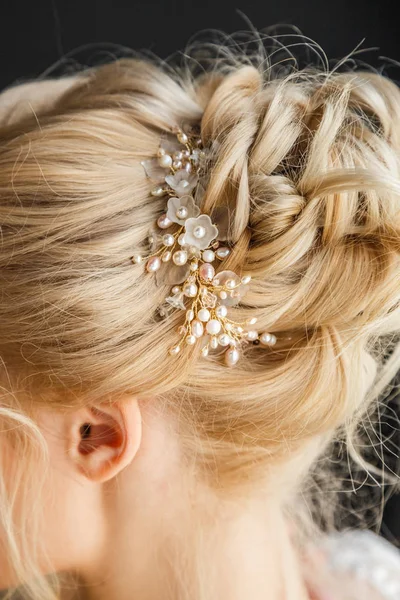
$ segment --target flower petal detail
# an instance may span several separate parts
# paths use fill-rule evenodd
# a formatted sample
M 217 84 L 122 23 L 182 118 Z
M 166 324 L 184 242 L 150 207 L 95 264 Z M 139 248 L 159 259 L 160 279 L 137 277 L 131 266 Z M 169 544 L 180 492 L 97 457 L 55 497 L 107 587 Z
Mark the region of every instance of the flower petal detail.
M 181 169 L 173 175 L 167 175 L 165 178 L 166 183 L 174 190 L 177 196 L 182 196 L 190 194 L 191 192 L 197 184 L 198 180 L 198 176 L 197 173 L 189 173 L 185 170 Z
M 185 221 L 185 244 L 203 250 L 207 248 L 210 244 L 218 235 L 218 228 L 213 224 L 209 215 L 202 214 L 196 218 L 190 218 Z
M 184 225 L 186 220 L 189 218 L 196 217 L 200 214 L 200 209 L 195 203 L 193 197 L 186 195 L 188 196 L 175 197 L 169 198 L 168 205 L 167 216 L 171 221 L 179 224 L 180 225 Z M 186 209 L 186 213 L 185 217 L 180 219 L 178 211 L 181 207 Z
M 240 302 L 247 292 L 250 287 L 246 284 L 242 283 L 241 278 L 234 272 L 226 270 L 216 274 L 212 282 L 215 287 L 224 289 L 226 297 L 219 299 L 219 303 L 228 306 L 235 306 Z M 226 289 L 226 283 L 228 280 L 233 281 L 235 285 L 234 289 Z
M 176 265 L 170 261 L 164 265 L 157 271 L 155 273 L 156 282 L 158 286 L 165 285 L 176 285 L 184 282 L 187 278 L 190 272 L 190 265 L 188 264 L 181 266 Z
M 146 160 L 141 162 L 147 177 L 155 183 L 162 184 L 165 179 L 165 169 L 160 166 L 157 159 Z
M 185 310 L 184 297 L 183 291 L 173 295 L 166 298 L 166 302 L 171 306 L 178 309 Z

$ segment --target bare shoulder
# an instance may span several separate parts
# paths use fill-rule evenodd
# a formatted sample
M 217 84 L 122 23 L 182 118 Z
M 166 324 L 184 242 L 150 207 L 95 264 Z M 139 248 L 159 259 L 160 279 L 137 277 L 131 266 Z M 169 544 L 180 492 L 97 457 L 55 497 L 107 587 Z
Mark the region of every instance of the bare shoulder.
M 311 549 L 304 562 L 306 579 L 316 600 L 400 600 L 400 551 L 386 540 L 369 531 L 348 531 L 327 536 L 316 547 Z

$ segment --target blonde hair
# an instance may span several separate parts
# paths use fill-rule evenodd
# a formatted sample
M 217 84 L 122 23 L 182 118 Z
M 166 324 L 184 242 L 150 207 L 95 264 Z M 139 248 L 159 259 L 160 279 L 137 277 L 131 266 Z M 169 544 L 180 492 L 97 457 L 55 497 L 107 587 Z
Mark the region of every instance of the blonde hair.
M 124 59 L 82 73 L 50 104 L 12 119 L 1 130 L 0 153 L 1 277 L 0 350 L 3 365 L 2 416 L 17 452 L 40 455 L 45 460 L 46 449 L 30 411 L 38 402 L 63 408 L 102 399 L 105 403 L 129 393 L 153 399 L 174 417 L 183 448 L 203 479 L 221 491 L 257 484 L 274 474 L 273 485 L 298 489 L 314 460 L 340 431 L 353 431 L 373 400 L 380 396 L 400 365 L 398 345 L 384 365 L 382 349 L 395 342 L 400 328 L 400 90 L 386 78 L 369 72 L 325 72 L 308 69 L 277 76 L 260 64 L 229 59 L 217 61 L 208 72 L 192 77 L 188 71 L 172 71 L 144 60 Z M 261 329 L 275 332 L 280 343 L 264 353 L 251 346 L 235 368 L 228 369 L 212 358 L 204 359 L 189 351 L 172 358 L 166 351 L 175 342 L 180 311 L 161 321 L 157 310 L 168 292 L 129 260 L 135 250 L 145 246 L 146 236 L 163 209 L 164 200 L 151 196 L 141 161 L 155 156 L 161 134 L 185 123 L 200 123 L 203 141 L 215 149 L 202 210 L 213 215 L 222 205 L 231 208 L 229 240 L 236 244 L 224 267 L 253 275 L 252 286 L 237 314 L 239 319 L 257 315 Z M 0 512 L 12 551 L 10 555 L 20 581 L 28 584 L 25 597 L 46 600 L 57 597 L 51 585 L 38 578 L 31 550 L 18 543 L 13 526 L 13 491 L 2 489 Z M 276 465 L 281 465 L 281 480 L 277 479 Z M 15 481 L 25 478 L 26 468 Z

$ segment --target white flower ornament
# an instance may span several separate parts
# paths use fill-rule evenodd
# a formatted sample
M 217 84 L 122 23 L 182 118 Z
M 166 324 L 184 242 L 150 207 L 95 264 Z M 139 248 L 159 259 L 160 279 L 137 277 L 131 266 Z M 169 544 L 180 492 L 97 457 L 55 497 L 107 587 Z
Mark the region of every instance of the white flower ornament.
M 193 217 L 197 217 L 200 213 L 200 208 L 196 205 L 192 196 L 183 196 L 179 197 L 172 197 L 168 200 L 167 209 L 167 218 L 172 222 L 176 223 L 180 225 L 185 225 L 186 220 Z
M 201 250 L 204 250 L 209 247 L 212 241 L 216 239 L 218 235 L 218 228 L 213 224 L 209 215 L 202 214 L 196 218 L 188 218 L 185 223 L 185 227 L 184 240 L 186 245 L 195 247 Z
M 160 146 L 157 159 L 145 160 L 142 164 L 148 177 L 159 184 L 150 191 L 154 197 L 169 196 L 165 213 L 158 218 L 157 225 L 160 232 L 156 237 L 152 234 L 152 244 L 157 241 L 156 247 L 146 260 L 146 270 L 150 273 L 157 273 L 166 268 L 176 283 L 172 288 L 172 294 L 166 298 L 165 305 L 159 309 L 160 316 L 167 316 L 170 310 L 176 309 L 185 311 L 185 322 L 179 327 L 180 341 L 168 351 L 173 355 L 180 353 L 184 345 L 200 347 L 202 356 L 207 356 L 211 350 L 223 349 L 226 364 L 231 367 L 239 361 L 241 347 L 245 344 L 272 346 L 276 343 L 276 338 L 272 333 L 264 332 L 260 333 L 252 328 L 257 320 L 255 316 L 244 323 L 238 323 L 228 318 L 228 307 L 239 303 L 247 291 L 251 276 L 240 277 L 232 271 L 224 271 L 217 273 L 213 263 L 225 260 L 231 253 L 229 246 L 220 246 L 218 227 L 207 214 L 200 214 L 200 210 L 191 194 L 200 181 L 200 175 L 206 164 L 206 152 L 202 147 L 202 139 L 178 129 L 175 139 L 164 140 L 164 146 Z M 141 264 L 144 258 L 138 254 L 132 257 L 133 264 Z M 204 190 L 204 182 L 200 187 Z M 221 237 L 225 239 L 225 232 Z

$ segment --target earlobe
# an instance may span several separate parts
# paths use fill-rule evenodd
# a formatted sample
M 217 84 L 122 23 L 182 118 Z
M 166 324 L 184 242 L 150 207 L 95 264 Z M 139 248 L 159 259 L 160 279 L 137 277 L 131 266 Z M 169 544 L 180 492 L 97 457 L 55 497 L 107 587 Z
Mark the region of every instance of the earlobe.
M 128 399 L 107 405 L 90 406 L 75 412 L 69 421 L 69 454 L 79 470 L 87 478 L 93 481 L 102 482 L 112 479 L 128 465 L 132 462 L 140 446 L 142 432 L 140 407 L 136 399 Z

